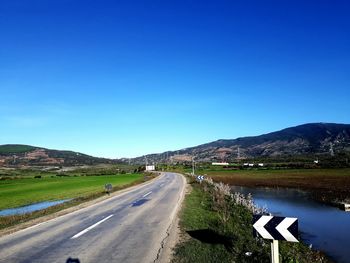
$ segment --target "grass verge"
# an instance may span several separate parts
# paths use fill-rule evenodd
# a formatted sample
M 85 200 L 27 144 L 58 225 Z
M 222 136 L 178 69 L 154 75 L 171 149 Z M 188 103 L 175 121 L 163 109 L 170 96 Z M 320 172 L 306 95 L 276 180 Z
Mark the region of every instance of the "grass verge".
M 199 184 L 190 178 L 190 183 L 192 187 L 191 193 L 186 196 L 183 208 L 180 214 L 180 225 L 182 232 L 182 240 L 175 248 L 172 262 L 270 262 L 270 243 L 260 238 L 253 237 L 252 220 L 252 211 L 244 205 L 236 203 L 233 199 L 221 193 L 217 192 L 219 190 L 206 182 Z M 280 244 L 280 254 L 282 262 L 294 263 L 325 262 L 331 262 L 320 253 L 312 250 L 301 243 L 291 243 L 282 241 Z

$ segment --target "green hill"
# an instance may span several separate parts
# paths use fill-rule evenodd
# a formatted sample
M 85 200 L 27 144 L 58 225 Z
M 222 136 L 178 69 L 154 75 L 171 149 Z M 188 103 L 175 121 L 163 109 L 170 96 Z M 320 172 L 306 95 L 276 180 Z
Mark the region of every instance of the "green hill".
M 31 146 L 27 145 L 13 144 L 8 144 L 4 145 L 0 145 L 0 154 L 5 155 L 9 154 L 9 155 L 21 153 L 29 152 L 34 150 L 38 148 L 38 147 Z

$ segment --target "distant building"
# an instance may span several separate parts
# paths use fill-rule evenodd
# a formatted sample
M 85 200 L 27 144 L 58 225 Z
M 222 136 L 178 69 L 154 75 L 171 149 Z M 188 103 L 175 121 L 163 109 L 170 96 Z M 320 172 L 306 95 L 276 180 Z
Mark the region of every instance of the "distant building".
M 155 169 L 155 165 L 146 165 L 146 171 L 154 171 Z
M 213 162 L 212 165 L 216 165 L 221 166 L 229 165 L 229 163 L 225 162 L 219 162 L 221 163 L 217 162 Z

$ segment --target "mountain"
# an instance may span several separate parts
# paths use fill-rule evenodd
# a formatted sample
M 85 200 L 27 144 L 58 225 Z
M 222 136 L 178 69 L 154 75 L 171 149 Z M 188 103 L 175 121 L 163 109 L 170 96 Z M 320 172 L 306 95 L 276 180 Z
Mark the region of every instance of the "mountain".
M 346 153 L 346 158 L 350 157 L 350 124 L 318 123 L 311 123 L 288 128 L 278 131 L 258 136 L 243 137 L 235 139 L 223 139 L 193 147 L 183 149 L 176 151 L 170 151 L 159 154 L 151 154 L 131 159 L 114 160 L 110 159 L 93 157 L 85 154 L 71 151 L 67 151 L 53 150 L 35 146 L 10 144 L 6 145 L 0 145 L 0 166 L 9 165 L 47 165 L 60 166 L 81 165 L 85 164 L 90 165 L 104 163 L 129 162 L 133 164 L 155 163 L 164 162 L 190 162 L 193 156 L 197 162 L 231 162 L 244 159 L 259 158 L 271 158 L 297 156 L 308 156 L 315 157 L 315 155 L 326 156 L 332 156 Z
M 148 162 L 181 161 L 191 161 L 193 155 L 197 161 L 207 162 L 218 161 L 233 161 L 240 159 L 270 157 L 296 156 L 301 155 L 305 156 L 310 155 L 328 155 L 332 156 L 339 153 L 350 152 L 350 124 L 320 123 L 309 123 L 258 136 L 245 137 L 234 139 L 223 139 L 193 147 L 188 148 L 176 151 L 172 151 L 159 154 L 153 154 L 136 158 L 132 160 L 135 163 L 144 163 L 146 158 Z
M 53 150 L 44 148 L 26 145 L 10 144 L 5 145 L 0 145 L 0 166 L 23 165 L 39 165 L 60 166 L 83 165 L 90 165 L 104 163 L 112 163 L 116 161 L 110 159 L 93 157 L 88 155 L 76 152 L 70 151 Z

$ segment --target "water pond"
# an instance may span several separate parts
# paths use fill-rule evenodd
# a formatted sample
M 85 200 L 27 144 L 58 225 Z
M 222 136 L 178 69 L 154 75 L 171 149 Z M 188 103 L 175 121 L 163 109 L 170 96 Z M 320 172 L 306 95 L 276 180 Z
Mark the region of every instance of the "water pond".
M 7 209 L 3 210 L 0 210 L 0 216 L 20 215 L 40 210 L 56 205 L 61 204 L 70 200 L 72 199 L 65 199 L 67 200 L 48 201 L 37 203 L 29 205 L 16 208 Z

